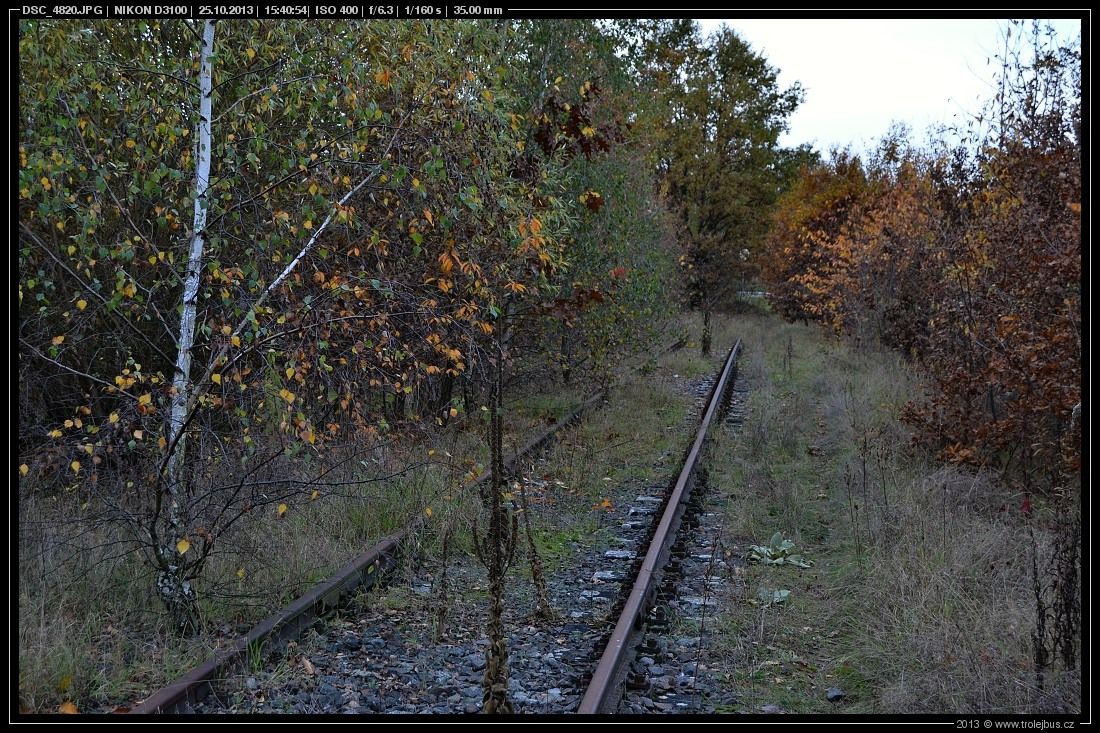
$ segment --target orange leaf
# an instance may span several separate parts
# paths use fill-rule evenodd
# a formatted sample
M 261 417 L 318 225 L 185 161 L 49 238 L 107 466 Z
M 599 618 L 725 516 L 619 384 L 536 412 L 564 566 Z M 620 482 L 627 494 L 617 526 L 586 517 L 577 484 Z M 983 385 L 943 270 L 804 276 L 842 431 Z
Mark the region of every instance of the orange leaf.
M 58 712 L 62 714 L 80 714 L 75 704 L 70 701 L 67 701 L 62 703 L 59 707 Z

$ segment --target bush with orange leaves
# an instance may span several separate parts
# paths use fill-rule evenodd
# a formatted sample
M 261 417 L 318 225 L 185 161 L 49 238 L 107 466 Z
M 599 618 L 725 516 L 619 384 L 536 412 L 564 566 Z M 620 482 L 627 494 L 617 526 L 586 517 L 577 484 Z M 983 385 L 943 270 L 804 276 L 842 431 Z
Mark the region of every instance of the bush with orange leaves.
M 1034 35 L 1030 62 L 1014 56 L 1005 64 L 990 131 L 952 149 L 941 142 L 933 152 L 908 149 L 896 131 L 885 139 L 867 167 L 849 153 L 835 153 L 831 162 L 806 170 L 780 203 L 770 236 L 765 274 L 771 281 L 771 303 L 787 319 L 816 320 L 838 333 L 892 345 L 920 362 L 930 378 L 929 394 L 908 406 L 907 419 L 919 428 L 918 438 L 940 451 L 942 458 L 996 467 L 1026 490 L 1059 492 L 1079 474 L 1081 446 L 1081 178 L 1080 57 L 1077 49 L 1056 46 Z

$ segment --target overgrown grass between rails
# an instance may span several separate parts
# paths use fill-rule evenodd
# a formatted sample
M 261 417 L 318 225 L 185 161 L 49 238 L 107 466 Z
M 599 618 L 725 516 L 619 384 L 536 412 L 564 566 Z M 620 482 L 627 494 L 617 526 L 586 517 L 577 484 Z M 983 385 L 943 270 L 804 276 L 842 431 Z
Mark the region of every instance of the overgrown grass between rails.
M 739 334 L 735 325 L 719 315 L 714 320 L 714 347 L 710 357 L 701 357 L 697 340 L 678 350 L 666 354 L 638 372 L 638 377 L 614 389 L 605 408 L 590 414 L 578 428 L 551 447 L 536 473 L 544 486 L 536 489 L 535 519 L 540 549 L 549 563 L 562 565 L 582 546 L 588 546 L 598 533 L 611 530 L 605 525 L 603 501 L 618 501 L 614 494 L 630 494 L 630 499 L 642 492 L 652 492 L 655 485 L 661 488 L 680 470 L 679 462 L 699 416 L 697 387 L 705 377 L 713 377 Z M 691 313 L 682 317 L 678 327 L 689 330 L 694 327 Z M 539 509 L 548 502 L 553 508 L 550 512 Z
M 851 350 L 811 329 L 782 323 L 771 315 L 736 317 L 745 336 L 746 353 L 740 371 L 751 390 L 747 420 L 737 434 L 726 434 L 712 455 L 709 484 L 726 501 L 731 549 L 742 556 L 750 543 L 766 543 L 775 531 L 794 541 L 799 552 L 816 562 L 810 569 L 749 564 L 737 572 L 722 624 L 725 673 L 740 686 L 746 711 L 772 703 L 792 712 L 930 712 L 937 713 L 1056 712 L 1080 710 L 1078 673 L 1058 668 L 1047 674 L 1045 690 L 1038 690 L 1032 666 L 1031 634 L 1035 626 L 1028 519 L 1016 508 L 1020 501 L 988 475 L 938 465 L 910 447 L 909 432 L 898 420 L 901 406 L 914 390 L 914 377 L 894 354 Z M 752 605 L 761 587 L 792 591 L 785 605 Z M 1041 522 L 1036 531 L 1042 569 L 1052 550 L 1052 534 Z M 825 690 L 839 686 L 847 695 L 841 703 L 827 702 Z

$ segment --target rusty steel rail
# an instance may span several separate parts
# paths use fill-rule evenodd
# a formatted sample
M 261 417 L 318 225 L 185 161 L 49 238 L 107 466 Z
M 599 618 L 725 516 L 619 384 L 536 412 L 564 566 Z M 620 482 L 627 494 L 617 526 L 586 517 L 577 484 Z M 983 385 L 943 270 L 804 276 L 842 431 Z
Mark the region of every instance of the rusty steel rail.
M 369 550 L 350 562 L 328 579 L 313 587 L 297 600 L 263 620 L 230 647 L 217 652 L 210 658 L 165 687 L 156 691 L 131 710 L 131 714 L 193 713 L 192 705 L 203 699 L 211 692 L 213 683 L 223 678 L 262 643 L 268 652 L 294 639 L 323 615 L 339 606 L 347 595 L 356 590 L 377 586 L 397 567 L 400 550 L 425 520 L 420 516 L 407 526 L 384 538 Z M 606 392 L 600 391 L 572 410 L 569 414 L 525 444 L 505 465 L 505 471 L 509 478 L 514 476 L 521 460 L 540 450 L 552 440 L 558 431 L 576 422 L 590 409 L 606 398 Z M 467 484 L 467 489 L 473 489 L 490 480 L 490 473 L 484 472 Z
M 591 679 L 577 712 L 590 714 L 615 712 L 620 699 L 624 680 L 642 633 L 647 612 L 651 607 L 658 588 L 663 566 L 667 561 L 694 485 L 711 424 L 728 403 L 727 396 L 736 376 L 736 366 L 742 343 L 739 338 L 729 352 L 718 380 L 714 386 L 698 431 L 670 495 L 633 587 Z

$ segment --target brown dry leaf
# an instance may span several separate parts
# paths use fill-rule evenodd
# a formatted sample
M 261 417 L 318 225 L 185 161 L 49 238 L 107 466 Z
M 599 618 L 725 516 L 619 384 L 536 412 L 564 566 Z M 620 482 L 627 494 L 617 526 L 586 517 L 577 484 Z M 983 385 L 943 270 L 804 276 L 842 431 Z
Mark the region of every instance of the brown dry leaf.
M 307 675 L 314 676 L 316 673 L 316 671 L 310 660 L 304 656 L 302 658 L 302 666 Z

